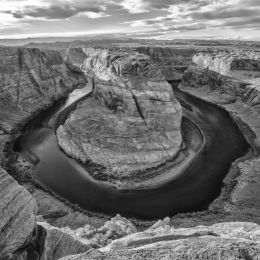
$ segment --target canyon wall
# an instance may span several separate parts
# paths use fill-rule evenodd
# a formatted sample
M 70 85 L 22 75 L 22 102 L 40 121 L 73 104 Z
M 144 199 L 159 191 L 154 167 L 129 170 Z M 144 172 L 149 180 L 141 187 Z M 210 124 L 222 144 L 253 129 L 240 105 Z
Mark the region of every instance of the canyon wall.
M 18 184 L 4 169 L 9 158 L 9 154 L 10 144 L 19 133 L 19 131 L 34 115 L 77 87 L 87 82 L 85 75 L 77 70 L 72 64 L 66 63 L 58 52 L 54 51 L 41 51 L 37 49 L 14 48 L 8 47 L 0 47 L 0 191 L 1 195 L 0 204 L 0 259 L 13 259 L 13 254 L 21 256 L 24 254 L 34 260 L 41 249 L 37 242 L 38 236 L 36 221 L 37 208 L 36 201 L 26 189 Z
M 241 49 L 234 49 L 234 50 L 203 52 L 197 53 L 192 59 L 194 63 L 204 68 L 208 68 L 208 69 L 224 75 L 231 76 L 238 79 L 249 79 L 251 78 L 260 77 L 260 52 L 256 51 L 252 51 Z
M 208 53 L 198 53 L 193 57 L 193 61 L 196 65 L 191 65 L 185 74 L 183 78 L 182 86 L 199 88 L 203 87 L 209 90 L 217 93 L 220 92 L 225 94 L 226 102 L 234 102 L 237 100 L 254 105 L 258 105 L 260 102 L 260 54 L 257 52 L 240 51 Z
M 80 160 L 84 163 L 88 160 L 105 167 L 108 173 L 111 171 L 122 175 L 135 171 L 142 170 L 156 166 L 173 157 L 178 151 L 182 142 L 180 126 L 182 114 L 180 105 L 175 98 L 171 86 L 167 82 L 161 72 L 148 56 L 133 51 L 129 52 L 117 49 L 85 48 L 84 52 L 86 57 L 80 68 L 89 76 L 93 76 L 94 89 L 92 99 L 82 102 L 70 116 L 64 125 L 59 127 L 57 134 L 60 146 L 69 155 Z
M 185 74 L 179 88 L 184 91 L 220 106 L 229 112 L 237 123 L 251 147 L 249 154 L 245 157 L 233 163 L 230 173 L 225 177 L 221 195 L 211 204 L 210 209 L 228 213 L 234 219 L 238 218 L 258 222 L 260 221 L 260 178 L 258 173 L 260 166 L 260 126 L 259 122 L 260 114 L 260 77 L 259 73 L 260 57 L 257 52 L 250 52 L 250 53 L 238 51 L 227 54 L 227 52 L 219 53 L 216 59 L 211 53 L 202 53 L 195 56 L 193 60 L 196 64 L 191 65 Z M 233 74 L 233 68 L 241 70 L 240 77 Z M 242 61 L 239 57 L 243 57 Z
M 4 47 L 0 47 L 0 128 L 6 132 L 9 133 L 24 125 L 33 115 L 59 98 L 65 95 L 81 84 L 86 83 L 86 79 L 83 73 L 79 71 L 76 67 L 71 64 L 64 62 L 59 52 L 53 51 L 41 51 L 37 49 L 16 48 Z
M 4 168 L 7 154 L 6 148 L 13 137 L 10 133 L 17 132 L 36 113 L 81 84 L 85 83 L 86 79 L 80 69 L 92 76 L 94 88 L 93 97 L 87 102 L 82 102 L 58 131 L 59 142 L 72 155 L 84 161 L 86 155 L 112 169 L 126 171 L 140 169 L 138 162 L 146 167 L 160 163 L 174 155 L 180 147 L 182 140 L 180 132 L 181 109 L 165 79 L 155 63 L 146 56 L 133 51 L 130 55 L 124 51 L 97 49 L 77 49 L 73 55 L 73 65 L 61 58 L 60 54 L 54 51 L 42 51 L 31 49 L 0 47 L 0 164 Z M 253 151 L 250 158 L 241 160 L 236 166 L 239 170 L 238 181 L 225 179 L 223 190 L 235 187 L 228 200 L 222 203 L 222 208 L 216 208 L 218 198 L 211 207 L 214 212 L 222 212 L 212 217 L 206 210 L 206 218 L 214 222 L 220 222 L 224 213 L 230 221 L 207 226 L 196 226 L 201 222 L 200 213 L 193 213 L 179 217 L 168 218 L 138 232 L 135 226 L 127 219 L 117 216 L 98 228 L 87 224 L 77 228 L 55 227 L 43 222 L 42 216 L 37 216 L 37 206 L 35 200 L 25 188 L 20 185 L 4 170 L 0 167 L 0 259 L 39 259 L 43 260 L 56 259 L 165 259 L 260 259 L 259 225 L 247 222 L 232 222 L 233 219 L 243 218 L 247 221 L 260 222 L 259 185 L 260 150 L 259 101 L 259 81 L 258 77 L 242 80 L 236 79 L 219 73 L 205 66 L 191 66 L 185 74 L 180 88 L 186 91 L 223 107 L 235 117 L 243 120 L 247 125 L 240 125 L 248 134 L 248 125 L 251 130 L 248 139 L 251 143 Z M 191 228 L 177 228 L 172 225 L 173 221 L 183 221 L 185 226 L 190 220 L 193 224 Z M 118 157 L 120 161 L 115 161 L 113 155 L 117 158 L 117 153 L 122 153 L 123 157 Z M 53 209 L 59 204 L 53 198 Z M 119 165 L 126 162 L 126 170 Z M 75 154 L 70 147 L 80 150 Z M 71 216 L 70 221 L 76 221 Z

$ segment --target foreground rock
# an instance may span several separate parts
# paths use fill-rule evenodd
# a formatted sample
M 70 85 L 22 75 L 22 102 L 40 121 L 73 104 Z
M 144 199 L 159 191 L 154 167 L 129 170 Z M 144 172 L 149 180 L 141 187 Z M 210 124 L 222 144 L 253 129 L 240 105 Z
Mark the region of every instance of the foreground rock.
M 35 201 L 28 191 L 17 183 L 9 174 L 0 167 L 0 235 L 0 259 L 6 259 L 10 256 L 21 247 L 25 247 L 29 244 L 31 239 L 33 236 L 33 232 L 36 226 L 35 220 L 36 216 L 37 207 Z
M 69 256 L 61 259 L 66 260 L 91 260 L 100 259 L 115 260 L 132 259 L 136 260 L 143 259 L 151 259 L 155 260 L 168 259 L 221 259 L 225 260 L 246 259 L 258 259 L 260 256 L 260 226 L 256 224 L 252 223 L 235 222 L 221 223 L 210 226 L 199 226 L 192 228 L 186 228 L 176 229 L 170 226 L 167 220 L 160 222 L 147 230 L 124 237 L 124 238 L 115 240 L 107 246 L 94 251 L 79 255 Z
M 6 47 L 0 47 L 0 71 L 1 75 L 0 80 L 0 128 L 9 134 L 22 126 L 36 113 L 67 93 L 72 91 L 76 87 L 87 82 L 84 74 L 68 63 L 65 63 L 60 54 L 55 51 L 41 51 L 37 49 L 16 48 Z
M 124 218 L 118 215 L 107 222 L 100 228 L 96 228 L 90 225 L 86 225 L 80 228 L 74 230 L 69 228 L 70 227 L 60 228 L 54 227 L 44 222 L 37 223 L 46 230 L 46 236 L 44 242 L 44 249 L 41 256 L 41 260 L 55 260 L 68 255 L 75 254 L 84 253 L 99 247 L 104 246 L 108 244 L 114 240 L 137 232 L 135 226 L 128 220 Z
M 97 49 L 89 48 L 84 50 L 86 57 L 82 69 L 89 75 L 94 75 L 94 89 L 93 98 L 82 102 L 70 116 L 64 125 L 58 128 L 57 135 L 60 146 L 66 153 L 84 163 L 91 161 L 105 168 L 108 173 L 112 172 L 119 177 L 127 175 L 128 173 L 156 166 L 175 156 L 179 149 L 182 142 L 180 127 L 182 114 L 180 105 L 175 98 L 171 88 L 158 68 L 147 56 L 134 52 L 130 53 L 116 49 Z

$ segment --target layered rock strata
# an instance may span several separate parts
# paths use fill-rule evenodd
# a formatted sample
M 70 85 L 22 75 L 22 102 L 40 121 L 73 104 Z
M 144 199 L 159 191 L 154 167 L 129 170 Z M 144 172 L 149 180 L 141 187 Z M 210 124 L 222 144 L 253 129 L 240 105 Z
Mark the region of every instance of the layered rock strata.
M 57 135 L 60 146 L 69 155 L 84 162 L 91 161 L 106 168 L 108 172 L 123 174 L 156 166 L 174 157 L 178 151 L 182 142 L 180 127 L 182 114 L 180 105 L 174 97 L 171 86 L 167 83 L 161 72 L 148 56 L 134 52 L 127 52 L 117 49 L 86 48 L 84 52 L 86 56 L 82 69 L 89 75 L 93 75 L 94 87 L 92 99 L 82 102 L 69 117 L 64 125 L 58 128 Z
M 9 133 L 24 125 L 35 113 L 71 91 L 78 85 L 86 83 L 86 79 L 83 73 L 76 69 L 72 64 L 66 63 L 58 52 L 54 51 L 41 51 L 37 49 L 16 48 L 6 47 L 0 47 L 0 128 L 6 132 Z
M 251 78 L 260 77 L 260 52 L 254 51 L 234 49 L 229 51 L 222 51 L 206 52 L 202 53 L 202 52 L 196 54 L 193 58 L 193 62 L 200 66 L 224 75 L 231 76 L 238 79 L 247 79 Z
M 6 259 L 12 255 L 12 253 L 19 249 L 19 248 L 24 247 L 30 242 L 30 238 L 33 236 L 33 232 L 36 226 L 36 222 L 35 222 L 37 207 L 35 201 L 28 191 L 17 183 L 10 175 L 0 167 L 0 235 L 0 259 Z
M 37 49 L 14 48 L 8 47 L 0 47 L 0 191 L 1 195 L 0 206 L 0 259 L 13 259 L 14 255 L 24 257 L 34 257 L 39 256 L 40 246 L 37 241 L 39 233 L 36 223 L 37 206 L 35 200 L 28 191 L 17 183 L 2 167 L 6 167 L 7 161 L 11 159 L 10 152 L 13 140 L 19 133 L 19 131 L 36 113 L 50 105 L 56 100 L 70 92 L 76 87 L 87 82 L 85 75 L 77 70 L 72 64 L 66 63 L 58 52 L 52 51 L 41 51 Z

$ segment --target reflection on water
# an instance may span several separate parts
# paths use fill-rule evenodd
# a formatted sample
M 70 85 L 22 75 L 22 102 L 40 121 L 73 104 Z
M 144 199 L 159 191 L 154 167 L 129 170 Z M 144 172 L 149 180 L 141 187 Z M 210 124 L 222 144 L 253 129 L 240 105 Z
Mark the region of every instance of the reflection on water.
M 247 151 L 248 146 L 244 138 L 229 116 L 227 112 L 203 101 L 180 92 L 176 93 L 177 97 L 183 101 L 189 109 L 183 108 L 184 114 L 200 127 L 207 139 L 207 150 L 200 154 L 197 160 L 192 163 L 179 178 L 161 186 L 152 189 L 118 190 L 92 180 L 84 169 L 74 160 L 65 155 L 59 148 L 54 131 L 50 127 L 50 123 L 54 116 L 72 103 L 80 97 L 85 94 L 79 91 L 70 95 L 68 99 L 56 104 L 53 108 L 42 113 L 29 124 L 19 141 L 22 148 L 22 152 L 29 151 L 39 158 L 39 162 L 36 168 L 36 175 L 38 180 L 45 186 L 66 199 L 87 209 L 99 212 L 110 214 L 120 213 L 127 216 L 133 216 L 143 218 L 157 218 L 172 215 L 179 212 L 194 211 L 204 209 L 220 192 L 223 178 L 228 171 L 232 161 L 241 156 Z M 174 169 L 172 171 L 174 175 Z

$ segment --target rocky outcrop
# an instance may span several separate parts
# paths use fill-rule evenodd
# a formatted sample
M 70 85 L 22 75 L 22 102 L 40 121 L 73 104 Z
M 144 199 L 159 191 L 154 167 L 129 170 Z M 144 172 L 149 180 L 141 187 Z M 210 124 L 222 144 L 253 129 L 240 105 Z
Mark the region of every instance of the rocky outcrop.
M 234 222 L 220 223 L 209 226 L 199 226 L 192 228 L 186 228 L 176 229 L 170 225 L 167 220 L 156 224 L 152 227 L 142 232 L 132 234 L 121 239 L 115 240 L 107 246 L 94 251 L 79 255 L 69 256 L 62 258 L 64 260 L 77 260 L 82 259 L 86 260 L 103 259 L 113 260 L 120 259 L 151 259 L 155 260 L 168 259 L 221 259 L 225 260 L 246 259 L 258 259 L 260 256 L 260 229 L 259 225 L 252 223 Z
M 107 222 L 100 228 L 96 228 L 90 225 L 86 225 L 80 228 L 74 229 L 74 230 L 68 227 L 60 228 L 54 227 L 44 222 L 37 222 L 46 232 L 44 243 L 44 249 L 41 256 L 41 260 L 51 260 L 59 259 L 64 256 L 75 254 L 84 253 L 99 247 L 104 246 L 108 244 L 114 240 L 137 232 L 136 227 L 128 220 L 124 218 L 118 215 Z
M 71 91 L 82 83 L 86 83 L 86 79 L 83 73 L 78 70 L 69 63 L 65 63 L 60 54 L 55 51 L 41 51 L 37 49 L 16 48 L 4 47 L 0 47 L 0 120 L 0 128 L 6 132 L 9 133 L 24 125 L 32 116 L 40 110 L 49 105 L 54 101 Z
M 34 229 L 35 229 L 36 225 L 35 221 L 37 208 L 35 201 L 28 191 L 17 183 L 9 174 L 0 167 L 0 235 L 0 259 L 8 259 L 14 252 L 30 243 L 30 239 L 32 238 Z
M 82 242 L 60 229 L 52 226 L 47 223 L 43 222 L 39 222 L 38 224 L 43 227 L 46 232 L 46 236 L 44 242 L 44 249 L 41 255 L 41 260 L 54 260 L 59 259 L 62 257 L 72 254 L 77 254 L 85 252 L 90 250 L 93 247 L 87 242 Z
M 112 172 L 124 176 L 132 172 L 156 166 L 175 156 L 179 149 L 182 141 L 180 126 L 182 113 L 180 105 L 174 97 L 171 87 L 166 81 L 161 72 L 148 56 L 134 52 L 127 52 L 117 49 L 88 48 L 84 50 L 86 57 L 82 69 L 89 75 L 94 75 L 94 85 L 93 98 L 82 102 L 69 117 L 64 125 L 58 128 L 57 135 L 60 146 L 66 153 L 84 163 L 91 161 L 106 168 L 107 172 Z

